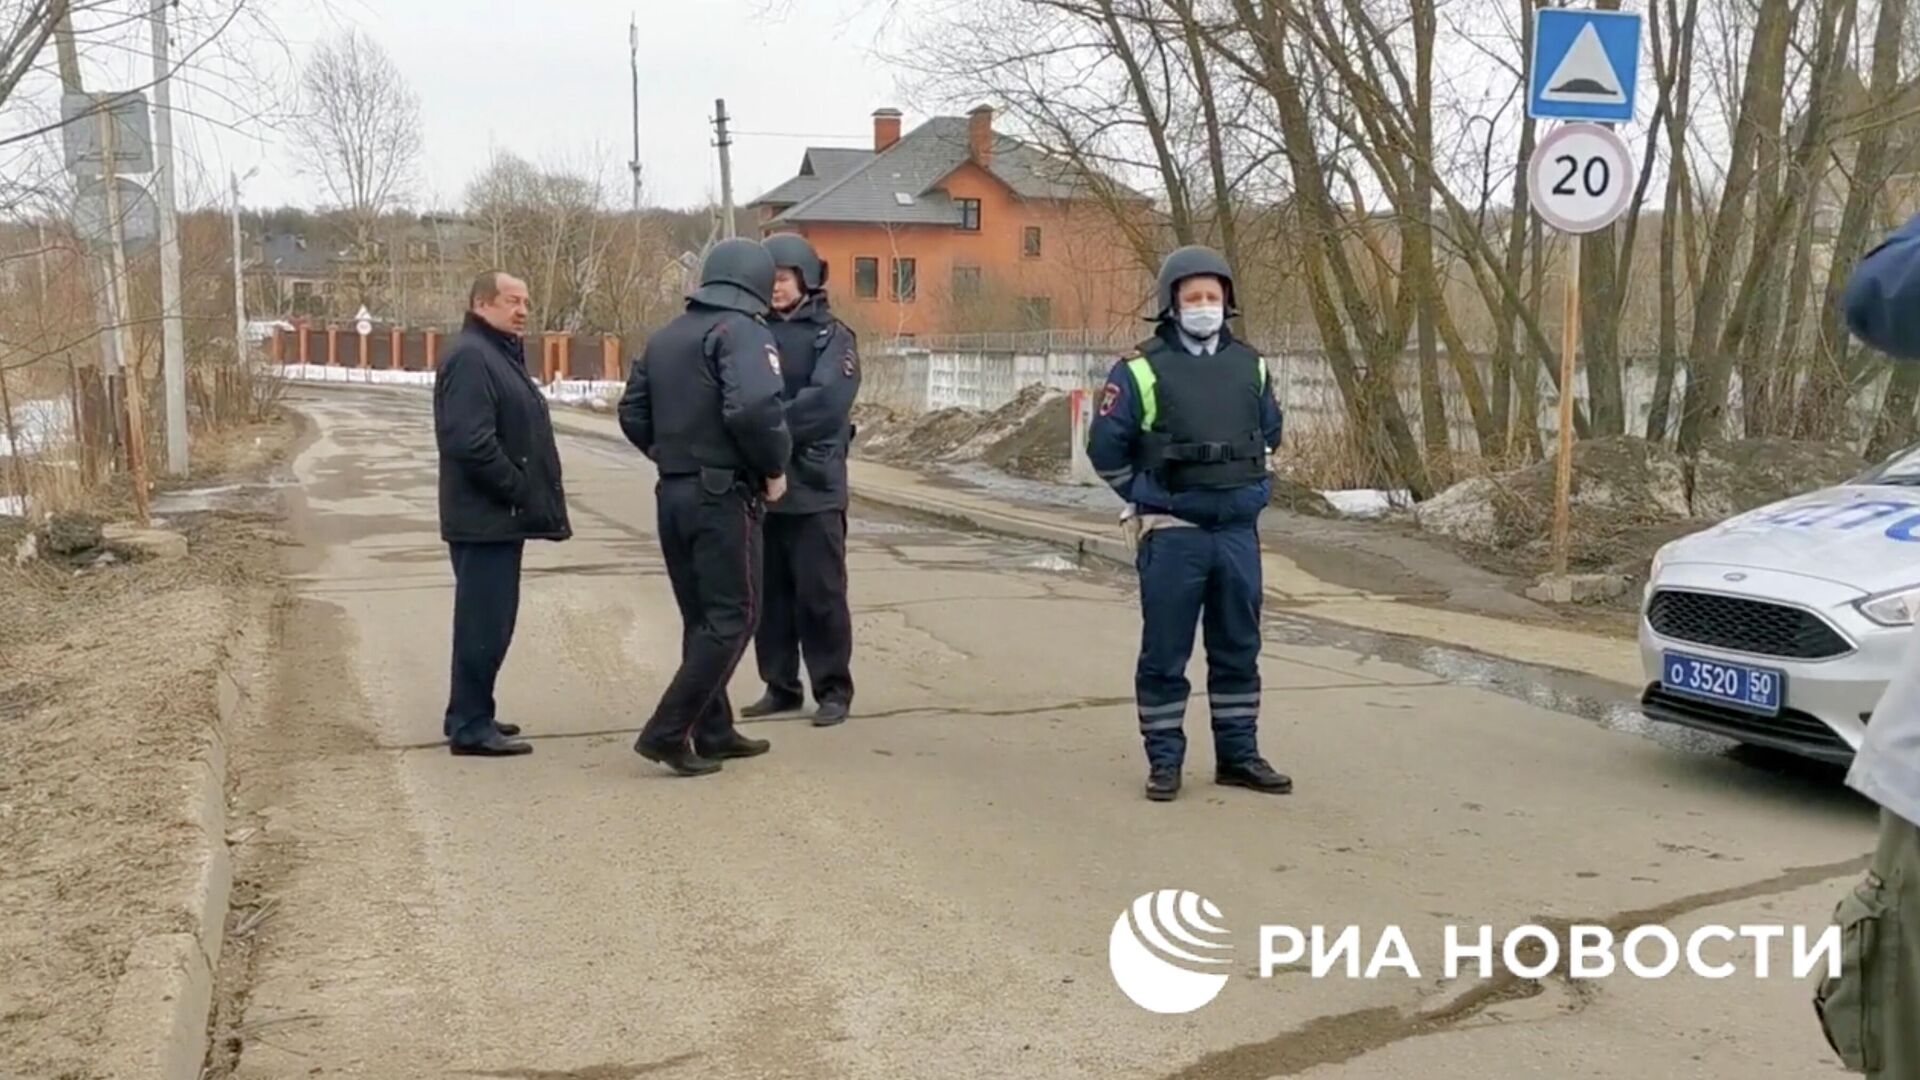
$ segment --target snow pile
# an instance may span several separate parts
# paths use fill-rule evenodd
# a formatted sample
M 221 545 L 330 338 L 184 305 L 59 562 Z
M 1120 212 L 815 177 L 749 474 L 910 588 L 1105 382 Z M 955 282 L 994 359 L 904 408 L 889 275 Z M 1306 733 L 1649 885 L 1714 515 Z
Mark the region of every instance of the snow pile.
M 1072 452 L 1067 397 L 1063 392 L 1037 383 L 1023 388 L 1011 401 L 989 412 L 957 407 L 903 417 L 881 406 L 857 406 L 854 416 L 860 452 L 879 460 L 913 466 L 982 462 L 1012 475 L 1041 480 L 1064 480 Z
M 1393 511 L 1410 509 L 1413 505 L 1411 493 L 1405 490 L 1389 491 L 1374 489 L 1320 491 L 1321 496 L 1327 500 L 1337 512 L 1344 516 L 1372 519 L 1386 516 Z

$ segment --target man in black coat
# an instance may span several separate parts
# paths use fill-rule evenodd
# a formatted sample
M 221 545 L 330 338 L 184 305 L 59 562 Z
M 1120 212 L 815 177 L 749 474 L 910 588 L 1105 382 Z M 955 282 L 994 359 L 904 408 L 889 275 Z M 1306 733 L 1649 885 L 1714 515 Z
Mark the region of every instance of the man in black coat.
M 453 755 L 507 756 L 531 753 L 531 744 L 514 738 L 520 727 L 497 722 L 493 688 L 511 643 L 518 611 L 522 557 L 526 540 L 563 541 L 571 537 L 560 460 L 546 400 L 526 368 L 523 344 L 529 303 L 525 282 L 491 270 L 473 282 L 464 327 L 439 363 L 434 394 L 435 429 L 439 454 L 439 509 L 442 538 L 448 544 L 455 576 L 451 689 L 443 727 Z
M 814 726 L 837 725 L 847 717 L 854 690 L 850 667 L 852 633 L 846 564 L 847 456 L 852 433 L 851 412 L 861 382 L 854 332 L 831 313 L 825 288 L 829 269 L 806 238 L 783 232 L 763 241 L 777 267 L 770 326 L 781 353 L 786 419 L 794 443 L 787 496 L 770 507 L 765 526 L 764 609 L 755 645 L 759 673 L 767 687 L 764 697 L 741 710 L 750 719 L 799 709 L 803 703 L 800 667 L 803 653 L 816 707 Z
M 624 434 L 658 466 L 658 531 L 673 593 L 683 618 L 682 662 L 634 745 L 637 753 L 686 777 L 713 773 L 723 760 L 767 752 L 768 741 L 742 737 L 735 727 L 726 687 L 751 640 L 759 618 L 761 524 L 767 502 L 784 496 L 791 441 L 783 410 L 780 352 L 764 321 L 773 287 L 774 265 L 765 248 L 749 239 L 730 239 L 716 246 L 704 262 L 700 287 L 690 295 L 685 312 L 652 336 L 632 368 L 618 413 Z

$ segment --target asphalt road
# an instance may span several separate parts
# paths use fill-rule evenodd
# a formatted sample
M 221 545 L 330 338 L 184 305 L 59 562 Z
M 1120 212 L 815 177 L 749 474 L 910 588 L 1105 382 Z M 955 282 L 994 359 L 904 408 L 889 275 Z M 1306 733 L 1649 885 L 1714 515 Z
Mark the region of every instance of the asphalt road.
M 776 722 L 751 725 L 774 750 L 705 779 L 677 779 L 630 750 L 677 657 L 679 628 L 652 532 L 652 472 L 636 452 L 602 439 L 562 439 L 576 539 L 531 547 L 518 636 L 501 684 L 502 715 L 526 726 L 537 753 L 504 761 L 451 758 L 438 743 L 447 667 L 451 573 L 436 531 L 431 431 L 425 396 L 304 390 L 294 400 L 317 429 L 296 463 L 294 586 L 266 725 L 237 739 L 239 860 L 247 896 L 270 903 L 236 983 L 242 1077 L 790 1078 L 1021 1077 L 1796 1078 L 1839 1073 L 1814 1023 L 1808 979 L 1751 977 L 1586 980 L 1442 978 L 1443 927 L 1535 922 L 1802 924 L 1817 934 L 1872 843 L 1872 813 L 1824 775 L 1687 750 L 1339 646 L 1292 637 L 1264 649 L 1264 751 L 1298 786 L 1284 799 L 1212 786 L 1204 700 L 1192 703 L 1186 792 L 1174 804 L 1148 804 L 1129 691 L 1139 623 L 1129 580 L 1038 547 L 907 521 L 856 519 L 850 537 L 858 691 L 853 720 L 833 730 Z M 1136 895 L 1159 888 L 1192 889 L 1214 902 L 1232 936 L 1235 975 L 1211 1005 L 1180 1017 L 1150 1014 L 1121 995 L 1108 969 L 1109 930 Z M 1385 927 L 1400 926 L 1422 972 L 1355 979 L 1292 967 L 1259 978 L 1258 926 L 1362 926 L 1365 960 Z M 733 687 L 737 704 L 758 695 L 749 660 Z M 1708 958 L 1739 961 L 1745 950 L 1714 944 Z

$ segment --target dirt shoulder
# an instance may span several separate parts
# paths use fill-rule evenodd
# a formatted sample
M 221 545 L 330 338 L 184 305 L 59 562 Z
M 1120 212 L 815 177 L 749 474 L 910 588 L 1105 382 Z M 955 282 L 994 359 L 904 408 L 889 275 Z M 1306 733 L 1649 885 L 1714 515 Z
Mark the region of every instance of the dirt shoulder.
M 191 771 L 208 746 L 217 721 L 216 676 L 234 633 L 264 625 L 278 581 L 279 521 L 270 484 L 296 441 L 295 421 L 282 418 L 229 432 L 197 446 L 194 476 L 166 484 L 154 500 L 154 525 L 185 535 L 190 553 L 172 561 L 139 557 L 124 550 L 64 555 L 44 549 L 36 560 L 15 567 L 12 556 L 28 529 L 18 519 L 0 519 L 0 824 L 0 963 L 0 1074 L 73 1080 L 93 1077 L 103 1021 L 132 944 L 147 935 L 194 930 L 186 905 L 195 835 L 187 800 Z M 124 501 L 95 508 L 108 521 L 130 518 Z

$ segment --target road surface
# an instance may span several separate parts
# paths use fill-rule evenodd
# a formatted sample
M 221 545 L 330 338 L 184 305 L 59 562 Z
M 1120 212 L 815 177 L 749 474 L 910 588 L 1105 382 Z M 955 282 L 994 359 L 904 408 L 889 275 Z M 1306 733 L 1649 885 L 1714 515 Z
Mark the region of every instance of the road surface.
M 846 725 L 752 724 L 774 750 L 703 779 L 677 779 L 630 750 L 677 657 L 679 628 L 653 535 L 651 468 L 632 449 L 600 438 L 562 437 L 576 539 L 530 547 L 519 633 L 501 684 L 502 716 L 524 724 L 537 752 L 507 761 L 452 758 L 438 742 L 448 665 L 450 570 L 436 531 L 431 421 L 425 395 L 304 390 L 293 398 L 314 428 L 296 464 L 294 587 L 264 722 L 235 741 L 242 892 L 263 916 L 228 984 L 241 1077 L 787 1078 L 1032 1077 L 1807 1078 L 1836 1068 L 1812 1019 L 1809 980 L 1755 978 L 1575 981 L 1442 978 L 1443 927 L 1535 922 L 1783 923 L 1820 930 L 1872 844 L 1872 812 L 1822 774 L 1695 751 L 1529 703 L 1526 687 L 1507 694 L 1457 684 L 1412 664 L 1291 634 L 1264 649 L 1264 751 L 1298 786 L 1283 799 L 1212 785 L 1204 699 L 1193 701 L 1186 789 L 1178 803 L 1149 804 L 1129 693 L 1139 617 L 1128 579 L 1036 546 L 907 521 L 856 518 L 850 530 L 858 699 Z M 1233 979 L 1209 1006 L 1179 1017 L 1145 1012 L 1116 989 L 1107 955 L 1110 928 L 1135 896 L 1159 888 L 1193 889 L 1217 905 L 1234 943 Z M 1355 979 L 1290 967 L 1259 977 L 1258 926 L 1362 926 L 1367 955 L 1386 926 L 1401 927 L 1422 974 Z M 749 659 L 734 686 L 736 704 L 758 696 Z M 1709 960 L 1746 955 L 1715 944 Z

